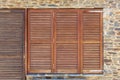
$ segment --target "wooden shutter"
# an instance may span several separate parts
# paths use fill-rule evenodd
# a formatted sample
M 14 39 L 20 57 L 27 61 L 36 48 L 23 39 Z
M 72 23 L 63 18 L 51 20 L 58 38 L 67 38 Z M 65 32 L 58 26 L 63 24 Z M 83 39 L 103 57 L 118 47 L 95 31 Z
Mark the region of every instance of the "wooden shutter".
M 23 77 L 23 73 L 24 75 L 23 70 L 23 43 L 24 39 L 23 41 L 24 25 L 24 10 L 18 9 L 20 10 L 10 10 L 6 9 L 6 10 L 1 9 L 0 12 L 0 80 L 24 80 Z
M 81 36 L 82 44 L 81 42 L 82 57 L 81 55 L 82 61 L 82 67 L 83 73 L 102 73 L 102 65 L 103 67 L 102 62 L 103 62 L 102 59 L 102 11 L 98 9 L 99 10 L 89 10 L 85 9 L 87 10 L 83 10 L 81 15 L 82 17 L 81 29 L 82 31 L 81 35 L 82 37 Z
M 52 65 L 51 67 L 52 59 L 51 61 L 52 57 L 52 36 L 53 30 L 52 32 L 53 25 L 52 27 L 53 23 L 52 25 L 53 22 L 52 17 L 52 10 L 36 10 L 38 9 L 34 10 L 34 8 L 32 11 L 32 9 L 28 11 L 28 40 L 29 38 L 28 43 L 28 57 L 29 57 L 28 61 L 29 59 L 28 64 L 28 68 L 30 73 L 50 73 L 51 71 Z
M 77 73 L 78 63 L 78 30 L 77 32 L 78 28 L 78 11 L 73 9 L 74 10 L 70 9 L 71 10 L 67 9 L 69 10 L 64 9 L 66 10 L 62 9 L 64 10 L 56 10 L 55 14 L 55 18 L 56 34 L 56 69 L 57 73 Z
M 28 72 L 31 73 L 52 73 L 50 72 L 59 73 L 102 73 L 102 67 L 103 63 L 102 58 L 102 14 L 101 9 L 29 9 L 28 12 Z

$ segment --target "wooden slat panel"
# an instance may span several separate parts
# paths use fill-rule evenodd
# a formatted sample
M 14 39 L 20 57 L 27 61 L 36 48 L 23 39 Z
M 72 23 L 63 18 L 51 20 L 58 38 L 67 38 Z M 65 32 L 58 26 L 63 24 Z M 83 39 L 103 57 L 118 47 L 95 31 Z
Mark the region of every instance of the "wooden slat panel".
M 28 66 L 30 74 L 31 73 L 50 73 L 51 71 L 52 65 L 51 67 L 52 59 L 52 32 L 53 32 L 52 29 L 53 29 L 52 26 L 53 28 L 52 15 L 52 11 L 50 10 L 46 11 L 48 10 L 37 10 L 37 13 L 36 10 L 29 10 L 28 13 L 28 19 L 29 23 L 28 28 L 29 32 L 28 30 L 29 37 L 28 35 L 29 40 L 28 45 L 29 43 L 29 58 L 30 56 Z
M 83 35 L 82 40 L 83 40 L 82 45 L 82 50 L 83 54 L 82 52 L 83 57 L 82 55 L 83 61 L 82 60 L 83 68 L 82 66 L 83 70 L 83 73 L 102 73 L 101 65 L 102 67 L 101 60 L 101 53 L 102 55 L 101 50 L 102 52 L 101 48 L 102 46 L 101 42 L 102 44 L 101 37 L 102 35 L 100 34 L 102 33 L 101 30 L 102 27 L 100 21 L 101 23 L 101 18 L 100 20 L 101 16 L 102 18 L 101 13 L 97 12 L 98 13 L 92 12 L 84 12 L 84 11 L 83 9 L 82 18 L 82 23 L 83 21 L 82 26 L 82 37 Z
M 102 13 L 100 12 L 96 12 L 92 11 L 95 9 L 81 9 L 83 10 L 75 9 L 55 9 L 57 10 L 51 9 L 44 9 L 46 10 L 40 9 L 31 9 L 27 12 L 29 12 L 28 17 L 28 65 L 28 72 L 31 73 L 49 73 L 53 72 L 58 73 L 101 73 L 102 71 L 102 17 Z
M 76 10 L 70 11 L 62 10 L 58 11 L 60 10 L 57 11 L 57 9 L 55 14 L 56 20 L 56 63 L 57 73 L 77 73 L 78 61 L 78 30 L 77 32 L 78 28 L 78 14 Z
M 24 25 L 24 10 L 5 10 L 10 12 L 1 12 L 1 9 L 0 11 L 0 80 L 24 80 L 23 75 L 24 74 L 23 71 L 23 41 Z M 2 11 L 4 11 L 3 9 Z
M 65 41 L 69 41 L 67 42 L 72 41 L 77 41 L 77 23 L 78 19 L 77 16 L 78 16 L 77 12 L 71 12 L 71 16 L 69 12 L 59 12 L 57 13 L 56 14 L 56 36 L 57 34 L 56 42 L 58 42 L 62 41 L 60 42 Z M 72 25 L 73 24 L 75 25 Z

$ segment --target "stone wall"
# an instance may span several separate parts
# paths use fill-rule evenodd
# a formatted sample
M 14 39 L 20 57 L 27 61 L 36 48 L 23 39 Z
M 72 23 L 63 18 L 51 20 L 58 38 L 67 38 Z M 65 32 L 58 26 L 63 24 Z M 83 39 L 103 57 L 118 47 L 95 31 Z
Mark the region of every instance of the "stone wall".
M 85 76 L 84 80 L 120 80 L 120 0 L 0 0 L 0 7 L 3 8 L 87 8 L 92 7 L 99 8 L 103 8 L 104 16 L 103 14 L 104 22 L 104 54 L 104 74 L 101 76 Z

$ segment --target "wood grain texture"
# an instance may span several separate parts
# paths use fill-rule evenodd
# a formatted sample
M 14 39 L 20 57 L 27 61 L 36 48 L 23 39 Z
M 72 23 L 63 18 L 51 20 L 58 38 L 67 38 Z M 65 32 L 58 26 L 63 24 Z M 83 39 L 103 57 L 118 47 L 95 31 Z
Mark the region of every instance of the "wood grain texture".
M 56 63 L 57 73 L 77 73 L 78 59 L 78 41 L 77 43 L 78 37 L 78 23 L 77 25 L 78 21 L 78 14 L 77 10 L 68 10 L 70 11 L 62 10 L 56 10 L 55 13 L 56 11 L 56 16 L 55 14 L 56 19 L 55 24 L 56 22 Z M 73 43 L 74 42 L 76 43 Z
M 29 43 L 28 41 L 29 47 L 29 72 L 34 73 L 32 72 L 37 73 L 45 73 L 43 72 L 49 73 L 51 72 L 52 64 L 51 66 L 52 59 L 51 54 L 52 56 L 52 34 L 53 30 L 52 32 L 53 29 L 52 22 L 53 24 L 52 19 L 52 14 L 51 10 L 38 10 L 38 12 L 35 11 L 37 10 L 28 10 L 28 22 L 29 20 L 28 25 L 29 23 L 28 30 L 29 34 L 28 35 Z
M 91 10 L 86 10 L 86 11 L 84 10 L 82 14 L 82 28 L 83 26 L 82 31 L 83 31 L 82 35 L 83 35 L 82 39 L 83 41 L 82 46 L 83 54 L 82 52 L 83 63 L 82 61 L 83 65 L 83 73 L 102 73 L 102 71 L 98 71 L 103 69 L 101 69 L 102 65 L 101 58 L 102 60 L 101 54 L 102 56 L 102 49 L 101 51 L 102 47 L 102 42 L 101 38 L 102 38 L 101 32 L 102 34 L 102 30 L 101 21 L 102 23 L 101 16 L 102 18 L 101 12 L 94 12 L 93 9 L 91 13 Z
M 0 80 L 24 80 L 23 69 L 24 68 L 23 65 L 24 65 L 23 61 L 24 39 L 24 10 L 17 10 L 13 9 L 15 10 L 6 9 L 10 11 L 8 12 L 0 12 Z
M 28 73 L 102 73 L 103 58 L 102 53 L 103 55 L 102 44 L 103 44 L 102 37 L 102 14 L 101 9 L 29 9 L 28 12 L 28 60 Z

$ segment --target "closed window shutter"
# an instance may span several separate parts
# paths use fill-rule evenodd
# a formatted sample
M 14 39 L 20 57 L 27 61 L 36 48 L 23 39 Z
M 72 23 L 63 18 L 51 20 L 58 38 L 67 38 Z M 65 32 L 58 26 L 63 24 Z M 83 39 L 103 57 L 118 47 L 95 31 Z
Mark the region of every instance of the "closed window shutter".
M 56 35 L 56 68 L 58 73 L 77 73 L 78 63 L 78 11 L 73 9 L 74 10 L 69 10 L 70 9 L 66 10 L 56 10 L 55 16 L 56 18 L 55 17 Z
M 20 9 L 19 10 L 11 9 L 12 10 L 8 9 L 1 9 L 0 12 L 0 80 L 24 80 L 23 65 L 23 43 L 24 39 L 23 41 L 24 27 L 24 15 L 25 11 Z
M 29 72 L 40 73 L 47 73 L 51 72 L 51 60 L 52 56 L 51 58 L 52 54 L 52 14 L 51 10 L 29 10 L 28 13 L 28 26 L 29 24 L 28 28 L 29 26 L 28 31 L 28 47 L 29 45 L 28 49 L 30 50 L 28 50 L 29 52 L 28 51 L 29 55 L 28 53 L 29 59 L 29 64 L 28 62 L 29 66 Z
M 102 57 L 102 31 L 102 14 L 101 9 L 29 9 L 28 12 L 28 73 L 102 73 L 102 68 L 103 64 Z
M 81 16 L 82 14 L 82 24 L 81 22 L 82 26 L 81 24 L 82 36 L 81 38 L 82 42 L 81 44 L 82 48 L 81 46 L 82 50 L 82 65 L 83 63 L 82 67 L 83 73 L 102 73 L 102 12 L 99 10 L 83 10 Z

